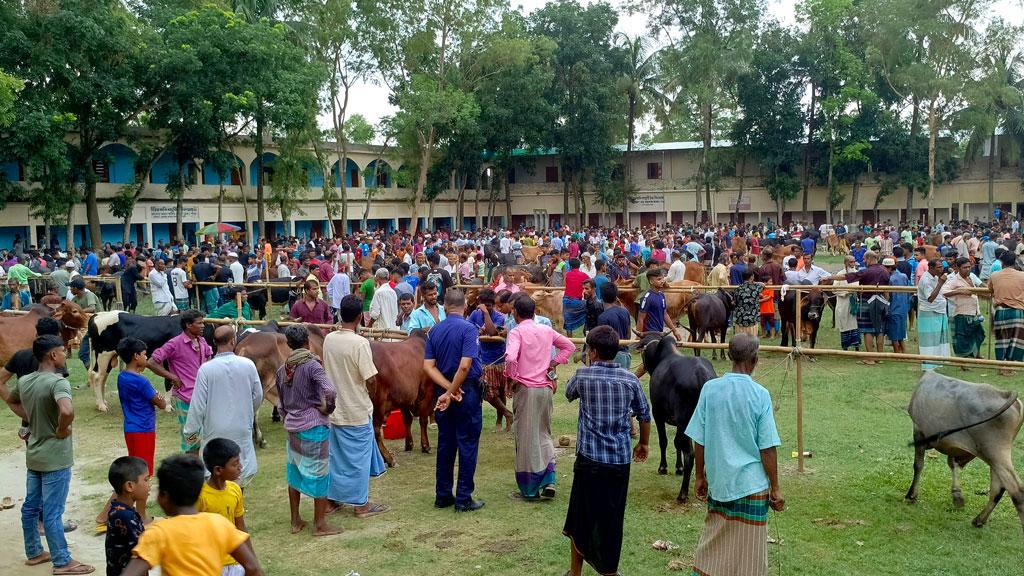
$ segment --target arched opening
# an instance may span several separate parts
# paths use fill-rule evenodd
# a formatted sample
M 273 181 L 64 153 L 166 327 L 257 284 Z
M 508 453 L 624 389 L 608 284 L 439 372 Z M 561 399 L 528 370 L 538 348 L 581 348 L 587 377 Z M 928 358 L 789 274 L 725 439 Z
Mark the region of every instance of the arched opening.
M 265 186 L 273 186 L 273 181 L 274 165 L 278 156 L 272 152 L 267 152 L 262 155 L 263 171 L 263 182 Z M 250 166 L 250 185 L 256 186 L 258 181 L 258 176 L 259 162 L 255 159 Z
M 95 155 L 91 165 L 98 182 L 117 184 L 133 184 L 136 180 L 136 163 L 137 155 L 134 150 L 123 144 L 117 143 L 112 143 L 102 147 Z
M 390 188 L 393 180 L 393 170 L 389 164 L 383 160 L 375 160 L 368 165 L 364 171 L 364 180 L 366 188 Z

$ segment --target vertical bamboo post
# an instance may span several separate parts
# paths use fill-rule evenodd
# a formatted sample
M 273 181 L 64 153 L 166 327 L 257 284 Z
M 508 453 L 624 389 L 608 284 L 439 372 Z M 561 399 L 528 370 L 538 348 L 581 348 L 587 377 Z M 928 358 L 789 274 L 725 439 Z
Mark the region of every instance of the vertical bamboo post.
M 194 286 L 196 298 L 196 310 L 202 311 L 204 308 L 204 303 L 201 296 L 200 292 L 200 288 L 197 282 Z M 213 310 L 206 310 L 206 313 L 209 314 Z
M 236 309 L 236 319 L 242 319 L 242 295 L 241 291 L 237 291 L 235 295 Z
M 994 336 L 994 323 L 993 300 L 991 294 L 988 298 L 988 328 L 989 328 L 987 336 L 988 344 L 988 352 L 987 359 L 993 359 L 993 349 L 992 351 Z
M 802 310 L 801 312 L 802 296 L 799 287 L 794 287 L 796 291 L 795 302 L 795 327 L 794 346 L 798 352 L 795 360 L 796 364 L 796 412 L 797 446 L 798 469 L 801 474 L 805 472 L 804 462 L 803 406 L 802 355 L 799 353 L 802 334 L 801 329 Z
M 115 286 L 116 298 L 118 309 L 123 310 L 125 309 L 120 278 L 116 278 L 114 282 Z

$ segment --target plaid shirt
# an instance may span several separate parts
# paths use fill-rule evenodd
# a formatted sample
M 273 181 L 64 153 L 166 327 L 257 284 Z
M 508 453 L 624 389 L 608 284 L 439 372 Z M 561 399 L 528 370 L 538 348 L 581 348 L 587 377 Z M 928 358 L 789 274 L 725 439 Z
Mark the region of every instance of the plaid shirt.
M 627 464 L 631 461 L 632 447 L 630 435 L 630 413 L 634 413 L 640 422 L 648 422 L 652 419 L 650 409 L 638 377 L 614 363 L 599 361 L 588 367 L 580 367 L 567 383 L 565 393 L 568 400 L 580 399 L 580 406 L 577 441 L 577 452 L 594 461 L 607 464 Z

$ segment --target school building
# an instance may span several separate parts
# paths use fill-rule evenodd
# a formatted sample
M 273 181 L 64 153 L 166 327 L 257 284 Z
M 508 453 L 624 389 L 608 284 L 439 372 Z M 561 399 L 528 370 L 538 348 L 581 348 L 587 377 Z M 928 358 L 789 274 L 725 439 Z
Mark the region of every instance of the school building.
M 479 212 L 483 226 L 525 225 L 546 228 L 570 222 L 563 213 L 563 177 L 555 152 L 523 153 L 519 165 L 507 175 L 508 204 L 498 185 L 494 203 L 489 202 L 490 172 L 487 168 L 476 178 L 466 178 L 463 192 L 462 222 L 457 222 L 459 192 L 454 178 L 432 205 L 421 203 L 420 229 L 474 229 Z M 586 193 L 589 224 L 640 225 L 693 222 L 696 208 L 695 178 L 701 155 L 700 142 L 675 142 L 642 146 L 622 156 L 620 170 L 632 176 L 635 193 L 625 212 L 606 214 L 593 193 Z M 170 240 L 174 236 L 176 204 L 167 197 L 166 185 L 178 175 L 178 165 L 167 155 L 159 157 L 151 168 L 136 165 L 137 151 L 126 141 L 105 144 L 93 166 L 97 177 L 103 241 L 121 242 L 124 222 L 109 213 L 109 202 L 124 185 L 145 179 L 145 188 L 133 211 L 129 239 L 139 244 Z M 368 229 L 406 229 L 410 223 L 410 189 L 398 185 L 415 179 L 392 153 L 374 146 L 350 145 L 344 173 L 348 200 L 348 231 L 360 228 L 369 193 Z M 255 185 L 259 168 L 250 140 L 236 142 L 236 169 L 226 176 L 198 160 L 188 166 L 182 216 L 186 239 L 191 240 L 200 227 L 218 221 L 218 202 L 223 188 L 220 220 L 247 229 L 256 225 Z M 936 219 L 973 219 L 988 216 L 989 159 L 991 154 L 995 175 L 992 186 L 996 206 L 1005 212 L 1024 214 L 1024 200 L 1019 150 L 1009 138 L 998 138 L 993 151 L 987 142 L 979 157 L 964 166 L 957 181 L 938 184 L 935 197 Z M 726 167 L 716 189 L 712 189 L 710 210 L 718 221 L 731 221 L 738 203 L 740 220 L 748 222 L 777 221 L 777 209 L 762 185 L 763 176 L 755 159 Z M 307 166 L 308 188 L 298 202 L 290 229 L 269 201 L 274 183 L 275 145 L 268 141 L 263 156 L 267 224 L 263 234 L 330 235 L 332 226 L 321 198 L 324 172 L 314 165 Z M 29 204 L 10 200 L 0 214 L 0 247 L 11 247 L 16 236 L 33 245 L 44 232 L 43 221 L 32 216 Z M 877 220 L 872 210 L 881 179 L 869 174 L 860 186 L 857 205 L 851 207 L 852 185 L 842 185 L 846 198 L 835 213 L 835 219 L 850 222 Z M 880 203 L 877 221 L 925 220 L 927 201 L 916 193 L 908 213 L 906 189 L 901 188 Z M 827 221 L 827 195 L 823 184 L 810 187 L 807 216 L 801 217 L 802 193 L 784 207 L 783 223 L 797 218 L 817 224 Z M 89 243 L 84 203 L 73 208 L 75 243 L 80 246 Z M 19 163 L 0 160 L 0 177 L 27 187 L 24 168 Z M 337 159 L 330 170 L 336 188 L 340 186 L 342 174 Z M 51 228 L 62 246 L 65 241 L 64 225 Z M 247 199 L 251 225 L 247 224 L 242 197 Z M 714 142 L 715 149 L 727 148 L 728 142 Z M 570 197 L 569 211 L 576 209 Z M 334 149 L 329 141 L 322 147 Z

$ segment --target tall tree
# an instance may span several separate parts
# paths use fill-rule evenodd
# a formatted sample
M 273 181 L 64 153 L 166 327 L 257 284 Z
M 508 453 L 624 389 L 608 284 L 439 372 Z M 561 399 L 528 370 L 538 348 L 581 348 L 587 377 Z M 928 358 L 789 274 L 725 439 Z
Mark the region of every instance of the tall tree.
M 1024 86 L 1024 55 L 1020 41 L 1024 34 L 1024 27 L 1009 25 L 999 19 L 988 25 L 978 60 L 978 75 L 966 85 L 966 97 L 968 104 L 952 121 L 953 127 L 968 133 L 966 158 L 972 160 L 980 156 L 983 149 L 988 149 L 987 168 L 987 192 L 988 214 L 994 213 L 994 185 L 1000 152 L 996 133 L 1001 130 L 1009 137 L 1014 130 L 1012 118 L 1017 106 L 1021 103 Z
M 939 168 L 938 154 L 940 130 L 946 127 L 952 115 L 964 105 L 965 88 L 975 67 L 976 47 L 980 45 L 977 26 L 991 4 L 991 0 L 940 0 L 925 2 L 906 2 L 902 0 L 869 0 L 865 2 L 864 24 L 872 33 L 869 55 L 874 59 L 892 89 L 905 100 L 913 102 L 915 121 L 920 106 L 926 120 L 928 132 L 927 163 L 927 219 L 930 223 L 935 218 L 934 194 Z
M 147 45 L 146 30 L 120 0 L 64 0 L 58 3 L 8 2 L 3 4 L 6 33 L 0 36 L 0 67 L 25 81 L 24 98 L 35 100 L 31 93 L 40 91 L 51 94 L 59 112 L 72 122 L 70 129 L 76 136 L 71 145 L 72 174 L 84 185 L 84 195 L 91 245 L 99 247 L 102 239 L 96 190 L 97 177 L 92 168 L 96 153 L 104 143 L 122 138 L 130 122 L 142 109 L 143 99 L 139 80 L 141 56 Z
M 776 205 L 778 221 L 781 225 L 786 203 L 794 199 L 801 185 L 795 173 L 798 160 L 797 144 L 800 140 L 803 124 L 801 106 L 802 85 L 796 70 L 795 38 L 792 33 L 774 24 L 768 24 L 758 39 L 756 49 L 749 69 L 737 79 L 738 116 L 732 127 L 732 136 L 741 141 L 752 156 L 758 158 L 764 175 L 763 185 Z
M 556 121 L 551 124 L 546 143 L 558 151 L 563 185 L 563 218 L 568 219 L 570 214 L 577 225 L 585 225 L 587 209 L 585 202 L 584 187 L 589 180 L 596 186 L 604 185 L 617 153 L 613 146 L 624 134 L 625 104 L 616 87 L 625 67 L 624 54 L 613 46 L 613 32 L 618 17 L 610 5 L 600 2 L 584 7 L 574 0 L 562 0 L 549 3 L 531 15 L 534 33 L 549 37 L 557 46 L 554 53 L 554 80 L 545 98 L 554 108 Z M 570 192 L 574 200 L 574 210 L 569 209 Z
M 662 32 L 666 41 L 664 67 L 668 91 L 675 101 L 674 114 L 687 114 L 689 109 L 697 111 L 696 130 L 702 142 L 702 154 L 697 176 L 696 212 L 698 221 L 704 220 L 704 208 L 710 210 L 713 176 L 712 141 L 716 135 L 717 118 L 734 107 L 735 81 L 748 67 L 753 56 L 752 49 L 763 11 L 763 0 L 633 0 L 633 8 L 649 14 L 653 28 Z M 700 193 L 701 189 L 704 193 L 703 204 Z M 715 219 L 710 213 L 707 220 Z
M 19 79 L 5 73 L 0 68 L 0 128 L 8 128 L 14 121 L 15 117 L 14 110 L 14 106 L 17 95 L 24 87 L 24 82 Z

